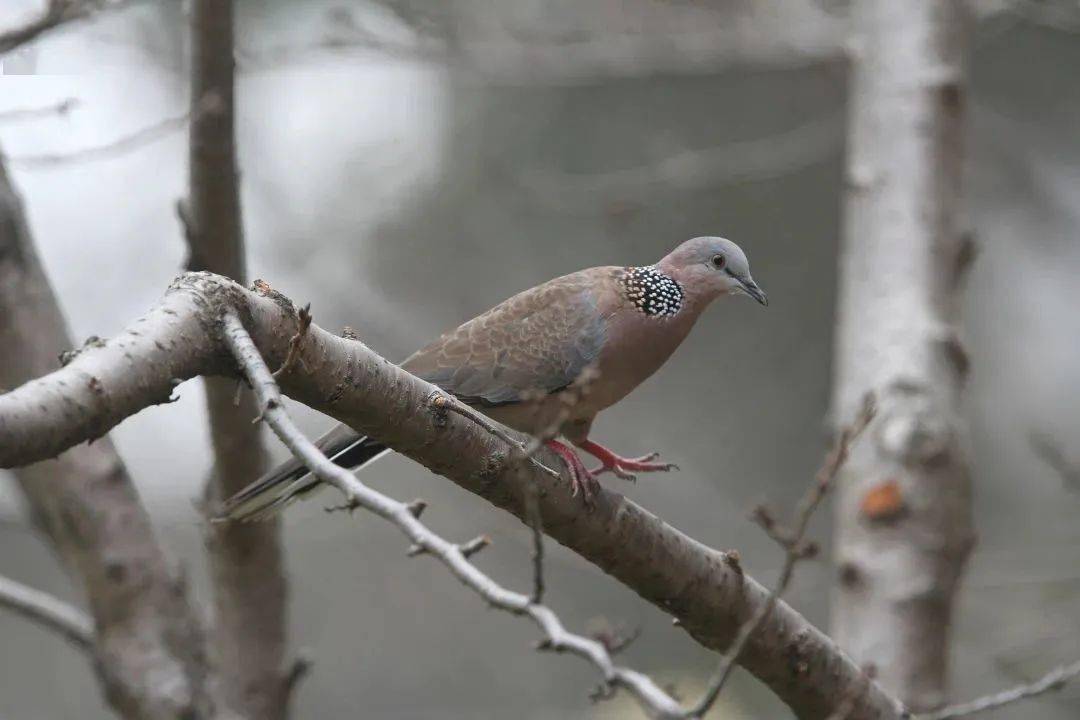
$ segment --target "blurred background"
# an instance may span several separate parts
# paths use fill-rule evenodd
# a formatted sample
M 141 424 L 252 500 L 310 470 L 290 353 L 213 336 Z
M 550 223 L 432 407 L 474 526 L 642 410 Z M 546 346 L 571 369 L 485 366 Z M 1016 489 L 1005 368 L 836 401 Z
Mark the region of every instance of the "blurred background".
M 593 264 L 649 264 L 689 236 L 719 234 L 741 243 L 772 303 L 767 311 L 748 301 L 718 302 L 665 369 L 596 423 L 594 436 L 631 455 L 657 449 L 683 469 L 617 488 L 679 529 L 718 549 L 738 548 L 750 573 L 769 583 L 781 554 L 745 514 L 759 500 L 790 508 L 822 460 L 829 389 L 845 120 L 844 3 L 824 0 L 734 0 L 727 2 L 476 0 L 393 2 L 251 0 L 238 3 L 238 135 L 249 273 L 311 308 L 316 322 L 332 330 L 351 325 L 369 346 L 393 360 L 526 286 Z M 965 397 L 975 473 L 977 542 L 960 600 L 954 658 L 955 698 L 969 697 L 1036 676 L 1080 648 L 1080 495 L 1032 451 L 1030 435 L 1048 435 L 1080 464 L 1080 417 L 1072 389 L 1080 385 L 1080 81 L 1080 13 L 1048 12 L 1040 2 L 983 2 L 973 56 L 968 203 L 980 250 L 965 297 L 966 330 L 974 371 Z M 185 262 L 186 248 L 174 208 L 186 185 L 188 58 L 183 4 L 145 2 L 62 31 L 0 59 L 0 143 L 24 200 L 40 252 L 76 337 L 113 334 L 153 304 Z M 429 559 L 406 560 L 399 532 L 373 517 L 323 514 L 330 493 L 285 514 L 285 543 L 291 579 L 292 646 L 308 649 L 316 664 L 297 696 L 296 717 L 615 718 L 637 713 L 625 699 L 591 706 L 592 671 L 575 660 L 532 652 L 533 627 L 488 609 Z M 189 569 L 197 596 L 207 597 L 198 500 L 211 459 L 202 392 L 192 380 L 179 388 L 180 402 L 143 411 L 113 432 L 169 552 Z M 549 544 L 548 601 L 572 629 L 643 629 L 625 660 L 693 697 L 716 662 L 666 616 L 573 554 Z M 88 664 L 57 638 L 10 615 L 0 614 L 0 719 L 110 718 Z M 424 519 L 451 539 L 490 534 L 495 543 L 476 563 L 512 588 L 529 586 L 529 535 L 517 521 L 406 459 L 392 456 L 366 474 L 375 486 L 398 498 L 424 497 L 432 504 Z M 13 483 L 0 472 L 0 572 L 65 597 L 78 598 L 47 545 L 34 534 Z M 784 718 L 789 712 L 744 672 L 721 699 L 726 718 Z M 826 625 L 830 571 L 825 561 L 801 565 L 789 601 L 819 626 Z M 1076 689 L 1000 711 L 1000 718 L 1073 718 L 1080 708 Z M 17 25 L 40 6 L 30 0 L 5 0 L 0 27 Z M 69 100 L 69 110 L 20 121 L 3 113 Z M 318 435 L 331 420 L 297 407 L 304 429 Z M 829 512 L 821 512 L 811 534 L 828 544 Z

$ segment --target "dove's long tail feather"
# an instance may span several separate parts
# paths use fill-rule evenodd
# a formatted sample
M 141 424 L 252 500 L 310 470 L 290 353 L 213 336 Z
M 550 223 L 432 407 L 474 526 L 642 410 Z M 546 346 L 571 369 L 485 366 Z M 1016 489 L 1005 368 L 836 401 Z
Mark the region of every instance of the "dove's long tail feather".
M 294 501 L 313 494 L 324 487 L 323 483 L 308 472 L 307 468 L 296 458 L 292 458 L 264 475 L 224 502 L 218 519 L 246 521 L 267 519 L 276 515 Z M 335 464 L 354 470 L 369 464 L 391 450 L 373 438 L 360 436 L 345 426 L 338 426 L 315 443 Z

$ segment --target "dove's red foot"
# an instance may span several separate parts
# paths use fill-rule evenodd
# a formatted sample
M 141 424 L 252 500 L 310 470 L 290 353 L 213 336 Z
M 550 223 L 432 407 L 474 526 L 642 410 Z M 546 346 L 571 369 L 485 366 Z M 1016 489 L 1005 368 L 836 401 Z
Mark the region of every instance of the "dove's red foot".
M 594 474 L 588 470 L 573 448 L 566 444 L 557 440 L 548 440 L 544 444 L 554 451 L 565 462 L 570 474 L 572 496 L 577 496 L 581 492 L 587 505 L 591 505 L 600 486 Z
M 579 444 L 581 448 L 601 461 L 602 465 L 588 472 L 594 477 L 608 470 L 621 479 L 632 481 L 637 480 L 632 472 L 663 472 L 679 469 L 674 463 L 666 463 L 654 462 L 659 456 L 658 452 L 636 458 L 624 458 L 617 455 L 609 449 L 590 440 L 586 440 Z

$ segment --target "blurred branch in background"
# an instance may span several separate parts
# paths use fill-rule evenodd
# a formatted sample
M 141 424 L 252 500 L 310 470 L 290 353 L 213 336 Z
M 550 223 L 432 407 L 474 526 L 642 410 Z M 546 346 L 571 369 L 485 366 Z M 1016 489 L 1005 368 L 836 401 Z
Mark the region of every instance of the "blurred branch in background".
M 46 106 L 21 108 L 0 111 L 0 123 L 21 122 L 55 116 L 65 116 L 79 105 L 79 101 L 74 98 L 67 98 L 58 102 Z
M 1080 4 L 1074 0 L 1008 0 L 1009 12 L 1026 21 L 1059 30 L 1070 32 L 1080 32 Z
M 220 670 L 220 689 L 224 706 L 246 719 L 279 720 L 287 716 L 289 683 L 284 662 L 286 650 L 287 590 L 280 539 L 280 523 L 276 518 L 249 524 L 210 524 L 206 532 L 215 611 L 213 638 Z M 192 59 L 190 102 L 189 187 L 187 199 L 177 204 L 189 250 L 186 266 L 190 270 L 209 270 L 244 284 L 246 266 L 235 135 L 234 0 L 195 0 L 190 4 Z M 212 517 L 218 503 L 258 478 L 266 468 L 266 456 L 260 429 L 250 421 L 258 413 L 251 394 L 238 395 L 235 382 L 224 377 L 204 378 L 214 464 L 204 494 L 206 513 Z
M 23 45 L 34 41 L 44 34 L 74 22 L 87 19 L 103 11 L 120 9 L 131 5 L 140 0 L 47 0 L 44 10 L 36 17 L 23 25 L 3 31 L 0 35 L 0 56 Z
M 1068 457 L 1059 443 L 1049 435 L 1041 433 L 1032 432 L 1029 436 L 1029 442 L 1034 452 L 1056 472 L 1061 479 L 1064 488 L 1073 492 L 1080 492 L 1080 464 L 1074 461 Z
M 77 608 L 53 596 L 17 582 L 12 579 L 0 576 L 0 606 L 9 610 L 62 636 L 78 649 L 92 653 L 95 640 L 93 623 L 87 615 Z
M 56 458 L 14 470 L 15 477 L 27 499 L 39 528 L 46 534 L 84 594 L 95 623 L 94 658 L 107 701 L 121 716 L 163 720 L 181 717 L 210 718 L 210 703 L 204 684 L 207 672 L 199 619 L 189 602 L 183 578 L 175 575 L 157 541 L 148 516 L 116 450 L 102 428 L 94 433 L 95 443 L 73 447 Z M 0 348 L 0 387 L 13 387 L 58 367 L 58 356 L 74 347 L 68 329 L 36 253 L 20 201 L 0 161 Z M 91 378 L 76 380 L 100 399 L 103 388 Z
M 238 50 L 242 70 L 261 72 L 329 55 L 340 57 L 357 53 L 440 65 L 499 84 L 570 84 L 673 73 L 692 74 L 716 73 L 735 67 L 785 69 L 846 60 L 852 2 L 813 0 L 757 0 L 743 3 L 721 2 L 674 3 L 645 0 L 560 6 L 557 13 L 544 6 L 486 0 L 450 0 L 436 4 L 422 0 L 369 0 L 358 10 L 340 5 L 327 10 L 323 36 L 308 45 L 281 45 Z M 1010 17 L 1067 30 L 1080 27 L 1080 8 L 1068 0 L 967 0 L 968 9 L 979 19 Z
M 1058 667 L 1031 683 L 1020 685 L 1001 692 L 986 696 L 967 702 L 947 706 L 937 711 L 918 716 L 918 720 L 952 720 L 958 718 L 969 717 L 1034 697 L 1061 690 L 1064 686 L 1080 677 L 1080 661 Z
M 848 417 L 867 391 L 879 397 L 880 411 L 868 430 L 873 441 L 859 446 L 843 471 L 835 518 L 837 578 L 831 624 L 836 641 L 859 662 L 875 665 L 882 685 L 914 710 L 932 710 L 947 702 L 948 660 L 955 599 L 963 569 L 974 543 L 969 468 L 959 398 L 969 369 L 957 318 L 961 284 L 974 254 L 974 242 L 961 228 L 961 179 L 964 160 L 967 56 L 972 20 L 959 0 L 864 0 L 854 5 L 851 107 L 833 401 L 835 417 Z
M 280 385 L 289 395 L 381 441 L 522 519 L 531 485 L 536 483 L 545 532 L 679 620 L 679 625 L 705 646 L 719 651 L 729 647 L 739 628 L 768 602 L 770 593 L 745 573 L 734 555 L 716 552 L 687 537 L 617 493 L 602 488 L 590 513 L 568 491 L 569 484 L 529 465 L 513 470 L 504 443 L 472 421 L 448 412 L 437 418 L 427 402 L 435 388 L 389 363 L 358 342 L 334 336 L 313 324 L 308 329 L 297 361 L 306 371 L 283 374 Z M 288 357 L 295 331 L 295 311 L 287 300 L 269 289 L 260 294 L 204 272 L 179 277 L 158 306 L 111 341 L 81 353 L 62 369 L 0 397 L 0 429 L 10 441 L 0 445 L 0 466 L 20 465 L 48 456 L 103 430 L 170 393 L 176 381 L 199 375 L 231 374 L 218 329 L 220 313 L 229 308 L 246 318 L 247 329 L 268 364 L 279 365 Z M 782 601 L 776 601 L 760 630 L 748 638 L 739 663 L 772 689 L 801 718 L 826 718 L 850 688 L 859 688 L 850 717 L 900 718 L 902 709 L 841 652 L 833 642 Z M 558 467 L 554 453 L 545 449 L 540 458 L 549 466 Z M 93 377 L 101 395 L 76 378 Z
M 190 116 L 188 112 L 168 117 L 153 124 L 102 144 L 70 151 L 12 156 L 5 158 L 11 165 L 26 169 L 50 168 L 84 162 L 113 158 L 165 138 L 187 126 Z
M 622 200 L 647 198 L 660 189 L 683 191 L 712 187 L 720 184 L 764 180 L 788 174 L 833 157 L 843 146 L 844 119 L 840 114 L 804 123 L 791 130 L 765 138 L 725 144 L 717 147 L 684 150 L 643 165 L 604 172 L 575 174 L 552 170 L 507 170 L 521 185 L 524 192 L 557 207 L 593 207 L 598 199 L 617 197 Z
M 539 5 L 533 8 L 490 0 L 457 0 L 433 4 L 423 0 L 374 0 L 368 5 L 383 12 L 381 22 L 373 23 L 369 12 L 361 19 L 346 7 L 328 11 L 325 37 L 313 45 L 244 50 L 240 57 L 245 70 L 270 69 L 322 53 L 362 52 L 436 63 L 478 75 L 496 83 L 563 84 L 606 78 L 637 77 L 669 72 L 712 73 L 734 65 L 785 68 L 842 58 L 847 18 L 824 9 L 817 0 L 757 0 L 753 3 L 671 3 L 637 0 L 615 4 L 565 5 L 555 14 Z

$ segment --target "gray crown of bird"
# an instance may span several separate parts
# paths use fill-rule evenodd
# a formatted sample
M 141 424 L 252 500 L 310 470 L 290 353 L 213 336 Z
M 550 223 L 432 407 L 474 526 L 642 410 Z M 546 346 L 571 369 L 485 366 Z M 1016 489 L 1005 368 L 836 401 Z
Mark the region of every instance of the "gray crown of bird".
M 630 480 L 633 472 L 670 471 L 672 464 L 656 462 L 658 453 L 636 458 L 621 457 L 588 437 L 595 415 L 619 401 L 662 366 L 686 337 L 703 310 L 718 296 L 743 293 L 767 306 L 766 295 L 752 278 L 746 256 L 735 243 L 719 237 L 700 237 L 686 241 L 654 265 L 635 267 L 594 267 L 559 277 L 517 294 L 435 340 L 406 359 L 400 366 L 499 422 L 524 433 L 538 434 L 550 425 L 558 404 L 557 395 L 590 368 L 595 372 L 586 393 L 564 413 L 558 437 L 546 443 L 567 465 L 573 496 L 580 494 L 590 503 L 598 487 L 597 476 L 606 471 Z M 279 466 L 226 501 L 222 516 L 235 519 L 266 518 L 321 485 L 295 458 Z M 340 424 L 316 442 L 320 449 L 339 465 L 357 470 L 390 450 L 375 438 L 363 436 Z M 593 469 L 586 468 L 577 450 L 593 455 L 601 464 Z

